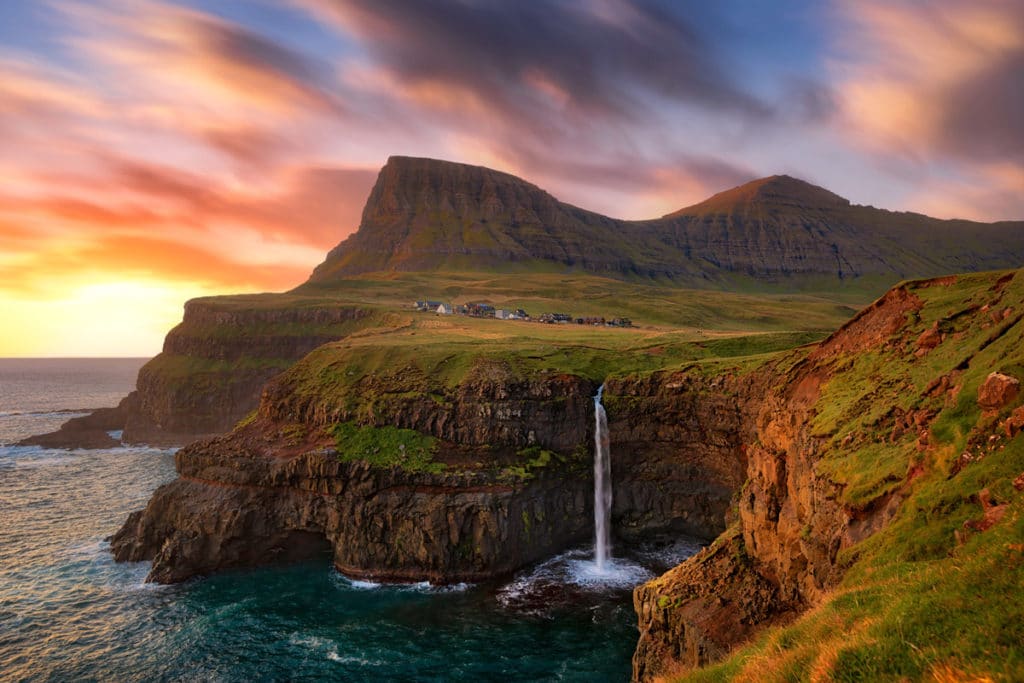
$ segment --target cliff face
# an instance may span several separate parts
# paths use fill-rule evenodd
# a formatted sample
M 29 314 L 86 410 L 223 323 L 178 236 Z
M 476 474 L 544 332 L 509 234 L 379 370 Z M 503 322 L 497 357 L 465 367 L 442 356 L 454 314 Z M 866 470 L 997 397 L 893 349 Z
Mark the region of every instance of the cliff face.
M 259 454 L 235 436 L 194 444 L 175 456 L 180 479 L 158 489 L 145 510 L 134 513 L 111 541 L 118 561 L 153 560 L 150 580 L 169 583 L 231 567 L 249 566 L 307 557 L 317 552 L 332 551 L 334 564 L 348 576 L 372 580 L 452 582 L 480 580 L 510 572 L 584 538 L 588 531 L 589 512 L 585 478 L 574 479 L 568 471 L 552 471 L 525 481 L 489 473 L 415 473 L 398 467 L 375 468 L 364 462 L 341 462 L 329 448 L 286 458 Z
M 189 301 L 186 305 L 183 321 L 167 335 L 162 353 L 140 369 L 136 390 L 126 401 L 123 439 L 127 442 L 160 445 L 179 445 L 197 439 L 227 432 L 241 419 L 257 407 L 262 386 L 271 378 L 317 347 L 341 337 L 368 321 L 374 314 L 368 309 L 352 306 L 338 306 L 271 299 L 257 307 L 248 306 L 244 297 Z
M 178 480 L 158 490 L 145 510 L 133 514 L 113 539 L 112 548 L 118 560 L 153 560 L 152 581 L 171 582 L 229 567 L 261 564 L 332 547 L 335 565 L 349 576 L 396 580 L 464 581 L 505 574 L 588 538 L 592 533 L 593 381 L 573 375 L 552 373 L 521 375 L 512 363 L 477 357 L 455 384 L 447 384 L 405 365 L 350 376 L 363 362 L 342 345 L 328 345 L 268 384 L 254 420 L 228 436 L 192 444 L 177 453 Z M 605 394 L 610 416 L 615 497 L 613 516 L 617 533 L 628 538 L 656 532 L 683 531 L 710 539 L 723 530 L 729 497 L 742 478 L 746 463 L 740 436 L 748 398 L 720 392 L 740 385 L 680 373 L 609 382 Z M 429 462 L 415 460 L 413 442 L 395 443 L 398 433 L 435 439 Z M 351 458 L 351 440 L 372 436 L 370 447 Z M 337 425 L 360 425 L 358 434 L 351 426 L 340 436 Z
M 727 287 L 753 279 L 760 285 L 835 287 L 856 282 L 878 293 L 900 279 L 1017 266 L 1024 251 L 1022 223 L 979 224 L 967 221 L 948 221 L 854 205 L 831 192 L 785 175 L 755 180 L 657 220 L 619 221 L 562 203 L 541 189 L 515 177 L 485 168 L 428 159 L 392 157 L 382 170 L 364 210 L 359 230 L 331 251 L 306 284 L 312 289 L 338 283 L 346 276 L 375 271 L 577 270 L 618 277 L 669 278 L 689 287 Z
M 615 531 L 624 538 L 653 528 L 711 538 L 723 531 L 732 498 L 742 484 L 746 473 L 747 447 L 753 433 L 753 420 L 760 402 L 761 375 L 727 374 L 706 376 L 693 369 L 634 377 L 612 378 L 606 383 L 605 404 L 608 415 L 613 462 Z
M 736 525 L 701 554 L 634 591 L 641 633 L 634 659 L 634 679 L 645 680 L 715 661 L 764 626 L 782 622 L 821 602 L 839 583 L 864 544 L 902 514 L 948 515 L 965 501 L 980 500 L 972 488 L 959 495 L 949 491 L 965 464 L 977 460 L 974 443 L 991 452 L 1016 431 L 995 420 L 1012 407 L 1017 394 L 1004 395 L 997 409 L 979 413 L 975 399 L 981 379 L 994 370 L 1013 368 L 1005 383 L 1013 385 L 1020 367 L 1024 288 L 1021 271 L 1005 275 L 961 276 L 913 283 L 895 288 L 811 351 L 794 351 L 788 360 L 762 369 L 763 396 L 754 412 L 753 432 L 747 435 L 746 480 L 739 492 Z M 945 490 L 943 507 L 920 513 L 900 507 L 915 489 L 933 481 Z M 959 439 L 967 439 L 965 455 L 950 457 Z M 992 506 L 982 494 L 982 513 Z M 954 543 L 950 532 L 941 546 Z M 922 552 L 907 548 L 903 556 Z M 941 548 L 940 558 L 953 551 Z

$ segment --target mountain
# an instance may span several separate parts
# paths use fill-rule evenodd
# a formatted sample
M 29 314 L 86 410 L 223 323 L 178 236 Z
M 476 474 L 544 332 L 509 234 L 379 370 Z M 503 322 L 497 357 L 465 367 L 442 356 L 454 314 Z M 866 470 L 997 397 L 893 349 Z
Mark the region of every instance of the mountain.
M 308 286 L 327 286 L 348 276 L 378 271 L 470 271 L 585 272 L 621 278 L 664 278 L 684 286 L 731 288 L 747 285 L 826 286 L 860 281 L 880 291 L 900 279 L 1019 266 L 1024 260 L 1024 222 L 981 223 L 963 220 L 944 220 L 856 205 L 822 188 L 785 175 L 761 178 L 655 220 L 621 221 L 563 203 L 540 188 L 511 175 L 482 167 L 421 158 L 391 157 L 381 172 L 365 207 L 359 229 L 331 251 L 309 280 Z

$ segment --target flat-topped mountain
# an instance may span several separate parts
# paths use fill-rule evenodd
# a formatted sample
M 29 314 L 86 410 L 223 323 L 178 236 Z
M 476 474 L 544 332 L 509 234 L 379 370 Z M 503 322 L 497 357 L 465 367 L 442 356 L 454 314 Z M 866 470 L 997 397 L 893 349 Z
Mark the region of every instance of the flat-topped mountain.
M 579 271 L 616 277 L 664 278 L 686 286 L 726 288 L 760 283 L 796 287 L 860 282 L 871 288 L 883 288 L 903 278 L 1019 266 L 1024 260 L 1024 222 L 981 223 L 963 220 L 942 220 L 916 214 L 859 206 L 822 188 L 788 176 L 771 176 L 715 195 L 705 201 L 655 220 L 621 221 L 563 203 L 540 188 L 514 176 L 485 168 L 423 158 L 391 157 L 383 169 L 365 207 L 359 230 L 332 250 L 307 283 L 321 286 L 355 274 L 379 271 Z

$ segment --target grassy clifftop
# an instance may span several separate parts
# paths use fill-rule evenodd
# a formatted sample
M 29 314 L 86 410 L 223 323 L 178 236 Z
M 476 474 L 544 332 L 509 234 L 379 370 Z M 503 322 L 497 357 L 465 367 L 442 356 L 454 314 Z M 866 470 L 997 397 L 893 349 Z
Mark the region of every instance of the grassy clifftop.
M 1019 680 L 1024 670 L 1024 492 L 1024 397 L 1016 387 L 1024 375 L 1024 271 L 962 276 L 907 285 L 906 325 L 867 350 L 848 345 L 841 330 L 830 339 L 833 356 L 821 360 L 833 370 L 816 402 L 811 429 L 821 448 L 814 465 L 817 476 L 840 485 L 840 502 L 850 525 L 891 508 L 892 519 L 874 534 L 843 544 L 834 560 L 843 577 L 811 610 L 787 626 L 773 628 L 717 665 L 678 677 L 685 681 L 902 680 L 970 681 Z M 807 542 L 812 542 L 816 530 L 808 527 Z

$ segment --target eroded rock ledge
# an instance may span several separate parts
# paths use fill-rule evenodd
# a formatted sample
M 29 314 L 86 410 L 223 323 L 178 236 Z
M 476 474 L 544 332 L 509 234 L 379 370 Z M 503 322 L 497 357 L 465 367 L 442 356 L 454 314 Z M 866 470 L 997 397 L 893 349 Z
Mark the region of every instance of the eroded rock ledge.
M 593 380 L 553 372 L 523 378 L 498 361 L 479 360 L 457 386 L 440 387 L 409 366 L 354 379 L 350 392 L 309 391 L 309 378 L 326 376 L 302 365 L 268 384 L 254 421 L 226 436 L 198 442 L 177 452 L 179 479 L 158 489 L 145 510 L 134 513 L 112 539 L 113 555 L 120 561 L 152 560 L 151 581 L 174 582 L 224 569 L 298 558 L 329 549 L 337 567 L 349 576 L 380 580 L 449 582 L 476 581 L 508 573 L 587 539 L 592 533 Z M 606 399 L 614 407 L 612 429 L 616 497 L 615 524 L 623 536 L 681 530 L 710 540 L 724 529 L 728 503 L 746 468 L 739 426 L 744 421 L 736 397 L 715 392 L 705 379 L 670 375 L 608 384 Z M 427 468 L 346 460 L 331 428 L 340 423 L 383 429 L 407 429 L 436 439 L 435 461 Z
M 191 445 L 175 456 L 180 478 L 158 489 L 145 510 L 133 514 L 111 541 L 115 558 L 120 561 L 153 560 L 150 580 L 170 583 L 232 567 L 243 567 L 303 558 L 330 548 L 335 565 L 349 576 L 380 581 L 431 581 L 437 583 L 476 581 L 506 573 L 579 540 L 588 533 L 588 496 L 583 483 L 556 471 L 527 481 L 507 481 L 492 473 L 433 474 L 408 472 L 400 468 L 376 468 L 361 462 L 340 462 L 330 450 L 284 458 L 256 454 L 226 438 Z

